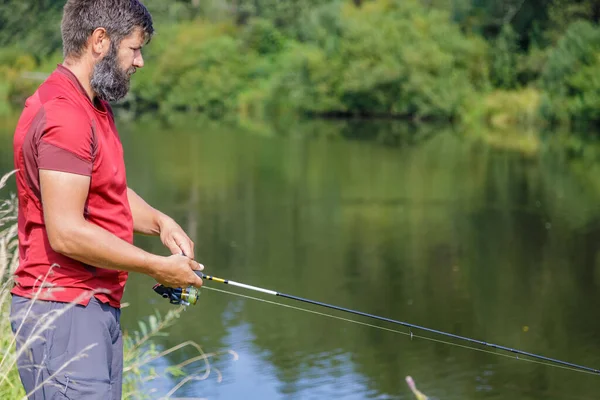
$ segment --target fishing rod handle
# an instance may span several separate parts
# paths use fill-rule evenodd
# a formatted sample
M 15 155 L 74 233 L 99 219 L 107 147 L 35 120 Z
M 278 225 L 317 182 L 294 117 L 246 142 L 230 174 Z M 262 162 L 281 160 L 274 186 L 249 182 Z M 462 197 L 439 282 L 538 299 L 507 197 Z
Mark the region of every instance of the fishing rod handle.
M 170 288 L 158 283 L 153 286 L 153 290 L 164 298 L 169 300 L 170 303 L 176 305 L 182 305 L 187 306 L 196 304 L 198 300 L 200 293 L 199 289 L 193 286 L 190 286 L 186 288 Z M 202 279 L 206 276 L 200 270 L 194 270 L 195 274 Z

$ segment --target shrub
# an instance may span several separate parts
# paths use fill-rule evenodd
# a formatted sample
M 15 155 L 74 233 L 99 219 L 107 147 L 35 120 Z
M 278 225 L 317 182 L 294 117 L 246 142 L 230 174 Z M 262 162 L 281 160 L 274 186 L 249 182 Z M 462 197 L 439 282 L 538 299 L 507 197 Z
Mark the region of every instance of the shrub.
M 583 126 L 600 123 L 600 114 L 598 110 L 600 99 L 598 92 L 600 88 L 600 80 L 597 76 L 600 72 L 600 28 L 584 21 L 579 21 L 572 23 L 550 54 L 541 78 L 541 84 L 544 91 L 541 108 L 544 117 L 551 122 L 570 125 Z
M 418 118 L 432 118 L 451 119 L 459 115 L 467 100 L 476 90 L 487 87 L 487 72 L 485 68 L 485 46 L 484 41 L 463 35 L 452 23 L 448 14 L 440 11 L 427 9 L 415 1 L 384 0 L 366 4 L 359 9 L 351 5 L 329 4 L 316 10 L 307 18 L 311 28 L 306 28 L 307 45 L 298 46 L 282 55 L 270 86 L 269 103 L 293 108 L 305 113 L 344 113 L 358 115 L 414 116 Z

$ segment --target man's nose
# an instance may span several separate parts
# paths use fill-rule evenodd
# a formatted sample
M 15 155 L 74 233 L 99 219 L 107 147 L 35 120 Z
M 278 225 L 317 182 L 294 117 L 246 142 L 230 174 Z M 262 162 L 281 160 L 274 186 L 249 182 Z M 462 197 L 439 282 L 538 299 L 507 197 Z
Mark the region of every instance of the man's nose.
M 141 68 L 144 66 L 144 62 L 143 57 L 141 54 L 138 54 L 134 59 L 133 65 L 137 68 Z

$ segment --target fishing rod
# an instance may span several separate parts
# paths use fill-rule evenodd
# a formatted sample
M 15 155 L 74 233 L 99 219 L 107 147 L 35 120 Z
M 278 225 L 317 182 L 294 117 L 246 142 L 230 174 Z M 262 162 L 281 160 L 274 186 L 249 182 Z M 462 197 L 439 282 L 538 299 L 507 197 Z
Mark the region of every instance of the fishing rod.
M 453 334 L 409 323 L 367 313 L 321 302 L 250 285 L 216 277 L 207 275 L 200 271 L 194 271 L 201 279 L 213 281 L 267 294 L 277 296 L 344 312 L 399 325 L 412 329 L 416 329 L 467 342 L 537 359 L 582 371 L 596 374 L 600 374 L 600 370 L 524 351 Z M 160 284 L 156 284 L 153 288 L 156 293 L 169 300 L 171 304 L 188 306 L 196 304 L 200 293 L 199 289 L 191 286 L 187 288 L 172 288 L 166 287 Z

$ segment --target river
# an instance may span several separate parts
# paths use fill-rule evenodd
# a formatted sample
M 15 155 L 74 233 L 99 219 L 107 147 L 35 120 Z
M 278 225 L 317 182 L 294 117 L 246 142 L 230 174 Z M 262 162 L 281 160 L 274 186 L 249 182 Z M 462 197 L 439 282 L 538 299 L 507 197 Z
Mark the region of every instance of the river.
M 412 135 L 411 128 L 392 122 L 383 124 L 326 121 L 269 126 L 239 126 L 186 119 L 167 124 L 156 119 L 120 122 L 130 185 L 151 204 L 175 218 L 196 242 L 196 258 L 205 265 L 208 274 L 596 368 L 600 368 L 600 323 L 598 317 L 600 278 L 600 203 L 587 175 L 569 161 L 545 151 L 534 157 L 497 150 L 448 130 Z M 437 399 L 594 399 L 600 391 L 600 377 L 441 343 L 453 340 L 422 331 L 389 324 L 207 281 L 204 286 L 229 292 L 202 289 L 198 304 L 188 308 L 157 342 L 162 350 L 190 340 L 212 355 L 210 375 L 184 385 L 172 396 L 215 399 L 413 399 L 404 378 L 412 375 L 421 391 Z M 152 291 L 153 279 L 133 274 L 126 289 L 122 319 L 123 330 L 135 331 L 139 320 L 158 310 L 163 315 L 174 308 Z M 165 368 L 199 354 L 188 346 L 151 363 L 159 375 L 146 384 L 159 398 L 182 379 L 166 375 Z M 157 238 L 137 237 L 135 243 L 155 253 L 168 254 Z M 8 134 L 3 134 L 0 166 L 6 171 L 12 166 Z M 202 376 L 206 366 L 200 360 L 185 368 Z M 396 332 L 351 322 L 373 324 Z M 287 306 L 325 313 L 320 315 Z

